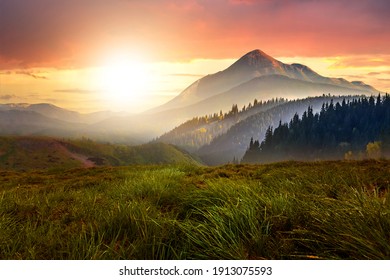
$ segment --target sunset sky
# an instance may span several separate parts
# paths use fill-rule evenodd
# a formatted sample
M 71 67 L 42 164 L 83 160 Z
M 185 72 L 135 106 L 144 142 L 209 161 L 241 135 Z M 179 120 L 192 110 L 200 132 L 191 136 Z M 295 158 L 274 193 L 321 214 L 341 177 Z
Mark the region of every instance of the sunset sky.
M 390 1 L 384 0 L 283 0 L 92 0 L 0 0 L 0 103 L 34 103 L 47 102 L 70 109 L 85 112 L 104 110 L 127 110 L 139 112 L 167 101 L 179 93 L 191 83 L 202 76 L 222 70 L 249 51 L 259 49 L 286 63 L 298 62 L 307 65 L 322 75 L 363 81 L 382 91 L 390 92 Z

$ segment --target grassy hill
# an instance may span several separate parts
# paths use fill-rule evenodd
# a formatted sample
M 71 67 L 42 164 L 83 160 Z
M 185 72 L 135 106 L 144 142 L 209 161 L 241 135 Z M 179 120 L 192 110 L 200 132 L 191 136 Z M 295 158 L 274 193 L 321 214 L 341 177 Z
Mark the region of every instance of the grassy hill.
M 136 146 L 116 145 L 104 143 L 99 143 L 88 139 L 74 140 L 63 140 L 47 137 L 7 136 L 9 137 L 0 137 L 0 168 L 3 169 L 24 171 L 22 170 L 59 168 L 62 169 L 82 167 L 105 166 L 116 166 L 134 164 L 200 164 L 191 155 L 171 145 L 159 143 Z
M 341 161 L 309 163 L 290 162 L 264 165 L 229 165 L 212 168 L 192 165 L 136 165 L 124 167 L 104 167 L 22 172 L 0 170 L 0 259 L 390 259 L 390 253 L 390 161 Z

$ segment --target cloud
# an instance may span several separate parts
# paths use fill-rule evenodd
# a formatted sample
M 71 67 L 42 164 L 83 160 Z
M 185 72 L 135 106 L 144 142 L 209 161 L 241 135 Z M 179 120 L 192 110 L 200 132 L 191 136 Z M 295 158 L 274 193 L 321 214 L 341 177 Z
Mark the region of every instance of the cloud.
M 10 71 L 6 71 L 4 72 L 0 72 L 0 75 L 10 75 L 14 72 Z
M 198 74 L 182 73 L 173 73 L 175 74 L 170 74 L 170 76 L 185 77 L 204 77 L 205 75 Z
M 234 5 L 252 5 L 256 3 L 257 2 L 259 1 L 253 0 L 229 0 L 229 4 L 230 3 Z
M 0 95 L 0 100 L 9 100 L 17 97 L 16 95 L 12 94 L 2 94 L 4 95 Z
M 194 58 L 228 58 L 237 57 L 250 50 L 259 48 L 274 56 L 337 56 L 363 54 L 390 54 L 390 36 L 389 23 L 390 0 L 335 0 L 321 1 L 299 0 L 212 0 L 161 0 L 157 1 L 57 0 L 1 0 L 0 32 L 1 36 L 0 53 L 0 68 L 5 69 L 15 69 L 37 67 L 50 67 L 67 68 L 96 66 L 107 53 L 123 50 L 135 55 L 141 55 L 153 61 L 190 60 Z
M 85 94 L 89 94 L 100 93 L 104 91 L 98 90 L 89 90 L 76 88 L 73 88 L 69 89 L 57 89 L 52 92 L 63 93 L 70 93 Z
M 155 95 L 157 96 L 161 94 L 161 96 L 174 95 L 175 97 L 178 93 L 183 91 L 183 88 L 173 88 L 171 89 L 164 89 L 151 91 L 151 95 Z
M 361 75 L 343 75 L 343 77 L 346 77 L 348 79 L 365 79 L 365 77 Z
M 35 72 L 24 70 L 22 71 L 15 71 L 15 74 L 24 75 L 25 75 L 29 76 L 35 79 L 42 79 L 46 80 L 49 79 L 45 76 L 37 75 L 33 73 Z
M 390 74 L 390 71 L 384 71 L 380 72 L 370 72 L 366 75 L 372 76 L 375 76 L 385 74 Z
M 355 56 L 352 56 L 339 58 L 335 63 L 330 66 L 330 68 L 337 68 L 358 67 L 376 67 L 385 65 L 389 65 L 390 67 L 390 55 L 374 55 L 370 56 L 366 55 L 359 55 Z M 370 72 L 369 75 L 378 75 L 376 74 L 380 72 Z

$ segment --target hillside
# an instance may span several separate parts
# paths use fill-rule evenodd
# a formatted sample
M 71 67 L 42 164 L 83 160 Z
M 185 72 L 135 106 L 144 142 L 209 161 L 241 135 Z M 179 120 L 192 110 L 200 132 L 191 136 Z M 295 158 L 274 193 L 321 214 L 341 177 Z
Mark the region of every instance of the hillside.
M 324 103 L 332 100 L 337 101 L 341 101 L 344 97 L 328 96 L 323 96 L 319 97 L 316 97 L 294 100 L 279 105 L 264 112 L 261 112 L 253 115 L 232 126 L 226 133 L 215 138 L 207 145 L 205 145 L 199 149 L 196 153 L 206 164 L 215 165 L 231 162 L 235 159 L 238 160 L 242 158 L 249 144 L 251 138 L 262 140 L 266 130 L 269 126 L 276 127 L 280 121 L 284 122 L 288 121 L 293 117 L 295 113 L 301 114 L 310 106 L 312 106 L 315 112 L 319 111 Z M 348 99 L 353 97 L 347 97 Z
M 266 102 L 256 100 L 248 105 L 239 110 L 235 104 L 228 113 L 217 113 L 207 116 L 194 118 L 157 138 L 154 142 L 159 142 L 170 143 L 181 147 L 196 154 L 206 163 L 212 165 L 225 164 L 242 158 L 249 144 L 250 138 L 263 139 L 265 132 L 269 126 L 276 127 L 280 121 L 285 122 L 290 120 L 296 113 L 302 114 L 310 105 L 315 112 L 319 112 L 324 103 L 333 101 L 338 102 L 344 99 L 349 100 L 353 98 L 352 96 L 320 96 L 288 101 L 282 99 L 270 100 Z
M 347 159 L 370 158 L 377 158 L 390 155 L 390 96 L 367 97 L 334 103 L 330 102 L 323 105 L 320 112 L 315 113 L 310 106 L 300 117 L 297 113 L 287 122 L 282 122 L 274 129 L 269 127 L 265 133 L 264 141 L 251 141 L 248 149 L 243 158 L 243 162 L 259 162 L 263 163 L 290 160 L 324 160 L 349 158 Z
M 50 169 L 57 168 L 64 169 L 80 167 L 109 166 L 119 166 L 135 164 L 200 164 L 191 155 L 171 145 L 160 143 L 135 146 L 118 145 L 98 143 L 88 139 L 76 140 L 63 140 L 45 137 L 8 136 L 10 137 L 0 137 L 0 168 L 10 170 Z
M 225 133 L 230 127 L 251 116 L 287 102 L 287 100 L 281 99 L 269 100 L 264 102 L 254 99 L 253 104 L 251 103 L 239 110 L 237 105 L 233 105 L 231 110 L 227 113 L 223 113 L 222 110 L 218 113 L 201 117 L 196 117 L 189 120 L 157 138 L 154 142 L 162 142 L 176 145 L 190 151 L 195 151 L 201 147 L 210 143 L 215 138 Z

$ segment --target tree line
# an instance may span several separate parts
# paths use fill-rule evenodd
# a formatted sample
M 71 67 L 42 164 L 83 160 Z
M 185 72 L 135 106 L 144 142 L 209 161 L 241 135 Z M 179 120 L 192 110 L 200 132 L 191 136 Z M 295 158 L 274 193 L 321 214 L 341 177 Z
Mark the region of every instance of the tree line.
M 228 112 L 223 113 L 221 109 L 219 113 L 215 113 L 199 117 L 195 117 L 187 121 L 179 126 L 157 138 L 155 141 L 173 144 L 184 148 L 190 151 L 194 151 L 203 146 L 208 144 L 216 137 L 223 134 L 231 127 L 249 116 L 287 102 L 287 100 L 282 98 L 278 98 L 265 101 L 254 99 L 253 104 L 252 102 L 247 105 L 244 105 L 240 110 L 237 104 L 233 104 L 231 108 Z
M 362 97 L 351 100 L 344 99 L 340 102 L 335 103 L 332 101 L 323 103 L 319 113 L 313 113 L 313 109 L 310 105 L 302 115 L 295 114 L 287 124 L 280 121 L 277 129 L 269 126 L 262 141 L 251 139 L 247 150 L 243 158 L 242 162 L 262 162 L 260 163 L 288 160 L 347 159 L 355 159 L 369 157 L 389 156 L 390 152 L 390 97 L 387 93 L 385 96 Z

